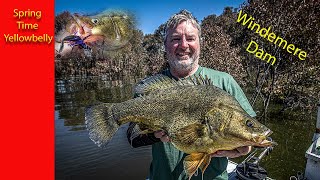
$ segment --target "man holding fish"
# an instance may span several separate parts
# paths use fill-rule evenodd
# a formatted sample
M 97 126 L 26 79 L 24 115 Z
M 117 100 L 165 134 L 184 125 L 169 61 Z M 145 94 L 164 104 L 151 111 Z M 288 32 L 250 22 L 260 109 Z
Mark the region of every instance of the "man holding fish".
M 107 145 L 120 126 L 129 122 L 133 123 L 128 130 L 128 135 L 133 147 L 152 144 L 152 164 L 150 168 L 149 178 L 153 180 L 169 180 L 202 179 L 206 180 L 219 179 L 229 179 L 226 170 L 228 162 L 227 157 L 233 158 L 247 154 L 251 150 L 250 146 L 257 146 L 264 147 L 274 145 L 266 138 L 273 132 L 253 118 L 256 115 L 240 87 L 229 74 L 211 69 L 199 66 L 201 31 L 200 26 L 195 18 L 187 10 L 183 10 L 172 16 L 167 22 L 164 42 L 170 68 L 161 73 L 144 79 L 135 86 L 135 98 L 119 103 L 103 103 L 87 108 L 85 118 L 89 136 L 98 146 L 103 147 Z M 135 123 L 139 124 L 144 130 L 137 135 Z M 203 175 L 196 176 L 198 171 Z
M 250 116 L 254 117 L 256 115 L 240 87 L 236 82 L 229 74 L 202 67 L 198 65 L 199 60 L 201 39 L 201 29 L 196 19 L 187 11 L 183 10 L 171 17 L 166 24 L 165 38 L 164 43 L 170 68 L 161 73 L 177 80 L 186 78 L 193 75 L 208 76 L 213 82 L 213 84 L 228 92 L 236 98 L 242 107 Z M 153 162 L 150 169 L 150 179 L 184 179 L 187 177 L 180 174 L 182 170 L 182 165 L 180 162 L 184 155 L 185 154 L 173 147 L 169 138 L 164 131 L 156 131 L 154 134 L 140 135 L 133 138 L 131 143 L 135 147 L 152 144 L 152 152 Z M 212 159 L 210 164 L 204 174 L 204 179 L 227 179 L 228 177 L 226 171 L 227 161 L 226 157 L 233 158 L 245 155 L 249 153 L 251 149 L 251 146 L 243 146 L 232 150 L 221 150 L 211 154 Z M 130 139 L 130 137 L 133 129 L 135 124 L 134 123 L 129 126 L 128 133 Z M 202 176 L 195 176 L 191 179 L 198 179 Z M 164 143 L 159 143 L 160 140 Z

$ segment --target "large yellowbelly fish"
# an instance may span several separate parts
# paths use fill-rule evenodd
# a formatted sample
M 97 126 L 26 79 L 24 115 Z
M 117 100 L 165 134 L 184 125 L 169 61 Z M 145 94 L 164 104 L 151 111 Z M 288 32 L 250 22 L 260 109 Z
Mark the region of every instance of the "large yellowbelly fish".
M 121 103 L 110 103 L 101 104 L 89 107 L 86 111 L 86 125 L 91 139 L 99 146 L 105 146 L 122 124 L 129 122 L 133 122 L 141 124 L 146 127 L 151 131 L 164 130 L 170 138 L 172 144 L 178 149 L 188 154 L 184 160 L 184 168 L 190 179 L 199 167 L 203 173 L 209 164 L 211 159 L 210 154 L 214 153 L 219 150 L 232 150 L 239 147 L 246 146 L 255 146 L 264 147 L 273 145 L 274 143 L 266 139 L 271 134 L 271 130 L 247 114 L 241 107 L 235 98 L 221 89 L 212 85 L 210 80 L 199 76 L 177 81 L 161 74 L 150 77 L 144 80 L 135 87 L 135 93 L 141 96 Z

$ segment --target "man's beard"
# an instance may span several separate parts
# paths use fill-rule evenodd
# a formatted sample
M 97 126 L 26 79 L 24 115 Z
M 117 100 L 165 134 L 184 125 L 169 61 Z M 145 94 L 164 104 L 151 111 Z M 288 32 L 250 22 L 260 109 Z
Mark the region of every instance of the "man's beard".
M 170 68 L 174 69 L 175 71 L 180 72 L 192 71 L 196 66 L 196 60 L 197 60 L 199 56 L 198 57 L 195 53 L 193 56 L 189 57 L 187 61 L 185 60 L 180 60 L 175 56 L 168 55 L 168 61 Z

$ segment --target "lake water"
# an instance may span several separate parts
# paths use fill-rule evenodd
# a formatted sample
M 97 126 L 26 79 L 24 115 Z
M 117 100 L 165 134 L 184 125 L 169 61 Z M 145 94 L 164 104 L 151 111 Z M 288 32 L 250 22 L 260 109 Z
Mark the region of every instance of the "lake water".
M 90 77 L 86 78 L 75 78 L 56 80 L 55 91 L 55 170 L 56 180 L 114 180 L 112 179 L 123 180 L 131 179 L 136 180 L 143 180 L 147 176 L 149 167 L 151 160 L 151 146 L 132 148 L 127 140 L 126 135 L 127 126 L 122 126 L 105 149 L 96 146 L 89 138 L 84 123 L 84 110 L 86 106 L 99 102 L 121 102 L 126 100 L 132 98 L 132 85 L 139 80 L 133 78 L 123 81 L 110 81 L 105 77 Z M 303 119 L 294 119 L 282 116 L 274 116 L 263 123 L 275 132 L 271 136 L 278 144 L 270 154 L 262 159 L 261 166 L 267 170 L 269 176 L 275 179 L 288 179 L 292 175 L 296 175 L 299 171 L 304 172 L 306 160 L 305 153 L 311 143 L 311 141 L 315 127 L 315 121 L 316 113 L 310 115 L 306 115 Z M 233 160 L 239 162 L 244 158 L 238 158 Z

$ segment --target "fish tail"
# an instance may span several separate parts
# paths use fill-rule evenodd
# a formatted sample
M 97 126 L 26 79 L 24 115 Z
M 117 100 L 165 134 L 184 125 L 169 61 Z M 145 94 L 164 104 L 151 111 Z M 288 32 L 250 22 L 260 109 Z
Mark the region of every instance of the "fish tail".
M 102 103 L 104 104 L 96 105 L 87 108 L 85 114 L 85 118 L 87 130 L 89 131 L 89 136 L 92 141 L 100 147 L 103 147 L 108 144 L 108 143 L 119 128 L 120 124 L 119 123 L 115 117 L 112 111 L 112 108 L 114 104 L 108 103 Z

